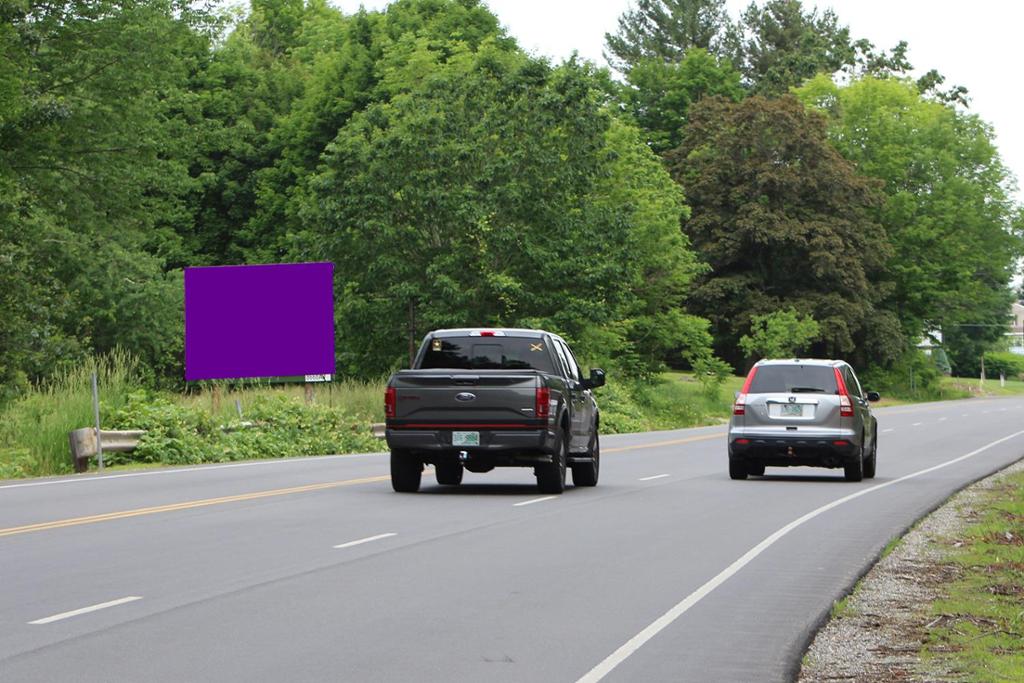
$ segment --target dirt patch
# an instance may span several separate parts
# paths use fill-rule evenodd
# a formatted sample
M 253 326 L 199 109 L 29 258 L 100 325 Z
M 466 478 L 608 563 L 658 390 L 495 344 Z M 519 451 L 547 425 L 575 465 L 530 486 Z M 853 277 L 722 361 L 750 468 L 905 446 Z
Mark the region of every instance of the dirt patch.
M 879 561 L 860 582 L 839 616 L 830 621 L 817 635 L 806 653 L 798 683 L 820 683 L 836 681 L 870 681 L 874 683 L 935 683 L 961 680 L 957 672 L 933 670 L 937 664 L 933 658 L 926 663 L 920 657 L 921 647 L 931 629 L 949 627 L 968 620 L 981 629 L 992 628 L 994 624 L 982 624 L 977 617 L 953 614 L 936 615 L 930 611 L 931 604 L 942 596 L 941 587 L 956 579 L 964 570 L 946 562 L 944 556 L 950 547 L 960 547 L 966 543 L 963 532 L 969 523 L 979 518 L 978 510 L 982 493 L 1004 486 L 1003 475 L 1024 470 L 1023 461 L 965 489 L 925 519 L 906 535 L 894 551 Z M 988 588 L 995 595 L 1020 596 L 1024 590 L 1020 584 L 997 583 Z M 992 542 L 1017 546 L 1021 535 L 1007 532 L 993 535 Z M 1024 571 L 1024 563 L 1003 563 L 1004 570 Z M 941 647 L 932 647 L 933 652 L 943 651 Z M 943 648 L 951 652 L 957 648 Z

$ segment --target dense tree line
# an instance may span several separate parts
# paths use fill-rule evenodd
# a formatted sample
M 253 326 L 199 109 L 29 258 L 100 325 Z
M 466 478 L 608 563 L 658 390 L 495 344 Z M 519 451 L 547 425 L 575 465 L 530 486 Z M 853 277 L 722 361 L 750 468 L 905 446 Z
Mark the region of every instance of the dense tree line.
M 958 370 L 968 371 L 998 336 L 1020 247 L 1020 209 L 1009 200 L 1012 179 L 999 160 L 990 128 L 966 109 L 966 89 L 947 89 L 937 71 L 913 82 L 904 42 L 887 51 L 853 38 L 835 14 L 805 7 L 799 0 L 768 0 L 730 18 L 722 0 L 637 0 L 606 40 L 611 72 L 573 58 L 559 65 L 524 53 L 479 0 L 398 0 L 380 12 L 341 13 L 322 0 L 255 0 L 242 12 L 201 9 L 186 0 L 0 0 L 0 400 L 91 354 L 124 347 L 139 355 L 154 382 L 181 382 L 181 269 L 188 265 L 328 260 L 336 263 L 338 370 L 363 377 L 386 372 L 406 356 L 409 336 L 447 325 L 545 325 L 567 334 L 587 355 L 639 375 L 678 361 L 714 369 L 714 352 L 739 370 L 752 360 L 749 340 L 780 327 L 766 317 L 780 310 L 814 333 L 806 350 L 883 366 L 898 361 L 924 333 L 942 329 Z

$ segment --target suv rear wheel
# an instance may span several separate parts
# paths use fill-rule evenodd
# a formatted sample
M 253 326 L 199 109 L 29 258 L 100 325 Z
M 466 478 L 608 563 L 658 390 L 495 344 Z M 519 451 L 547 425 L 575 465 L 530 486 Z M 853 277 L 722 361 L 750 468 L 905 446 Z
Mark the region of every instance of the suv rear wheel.
M 871 454 L 865 461 L 863 471 L 864 478 L 873 479 L 876 473 L 877 453 L 878 444 L 877 443 L 877 433 L 876 435 Z
M 855 460 L 844 465 L 845 480 L 849 482 L 859 482 L 863 480 L 865 474 L 864 449 L 862 444 L 858 456 Z
M 731 459 L 729 461 L 729 475 L 732 480 L 745 480 L 748 475 L 747 466 L 743 461 Z

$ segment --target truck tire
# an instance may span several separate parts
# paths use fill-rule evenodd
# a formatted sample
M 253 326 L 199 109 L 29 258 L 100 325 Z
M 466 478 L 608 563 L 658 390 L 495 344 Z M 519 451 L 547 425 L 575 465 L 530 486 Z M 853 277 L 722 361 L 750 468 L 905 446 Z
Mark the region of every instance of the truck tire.
M 391 482 L 395 492 L 417 492 L 420 487 L 423 466 L 421 461 L 406 451 L 390 450 Z
M 461 463 L 457 462 L 440 462 L 435 464 L 435 474 L 438 485 L 460 485 L 462 480 L 464 469 Z
M 574 486 L 583 487 L 591 487 L 596 486 L 598 482 L 600 461 L 600 452 L 599 435 L 595 427 L 587 454 L 593 458 L 592 463 L 582 463 L 572 465 L 572 478 Z
M 536 466 L 536 473 L 538 489 L 541 493 L 560 494 L 564 491 L 566 479 L 567 459 L 568 440 L 563 433 L 560 437 L 557 451 L 553 458 L 553 462 Z

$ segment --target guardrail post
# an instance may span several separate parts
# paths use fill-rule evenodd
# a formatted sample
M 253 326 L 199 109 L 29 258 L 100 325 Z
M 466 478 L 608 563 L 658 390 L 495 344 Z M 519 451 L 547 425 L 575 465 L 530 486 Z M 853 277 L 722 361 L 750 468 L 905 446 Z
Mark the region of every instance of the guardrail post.
M 98 469 L 103 472 L 104 466 L 101 433 L 99 407 L 97 377 L 97 372 L 93 371 L 91 379 L 93 404 L 95 423 L 95 433 L 96 449 L 98 460 Z

